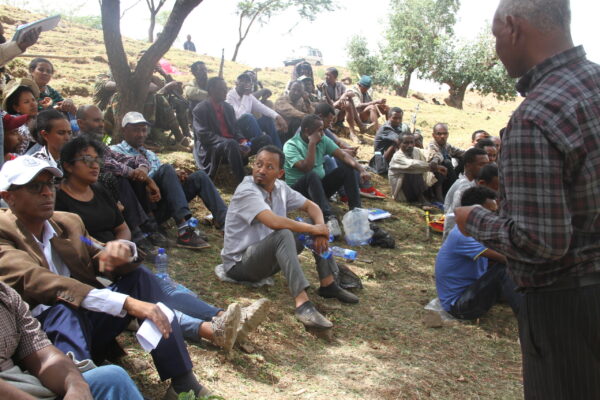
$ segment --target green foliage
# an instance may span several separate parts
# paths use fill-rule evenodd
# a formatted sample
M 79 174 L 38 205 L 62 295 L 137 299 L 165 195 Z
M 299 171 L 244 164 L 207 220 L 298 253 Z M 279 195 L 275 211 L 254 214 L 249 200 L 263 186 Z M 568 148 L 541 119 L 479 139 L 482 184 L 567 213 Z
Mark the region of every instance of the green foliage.
M 445 38 L 436 58 L 426 76 L 438 82 L 447 84 L 452 88 L 469 87 L 485 95 L 493 94 L 500 100 L 511 100 L 515 98 L 514 80 L 509 78 L 504 68 L 496 55 L 494 47 L 494 40 L 490 33 L 489 26 L 474 40 L 460 42 L 450 38 Z
M 349 61 L 348 66 L 354 75 L 358 75 L 356 76 L 367 75 L 372 76 L 376 74 L 377 66 L 379 62 L 378 57 L 371 55 L 369 50 L 367 47 L 367 41 L 363 36 L 355 35 L 349 41 L 346 47 L 350 61 Z
M 171 11 L 167 10 L 163 10 L 158 13 L 156 17 L 156 23 L 163 27 L 165 26 L 168 19 L 171 13 Z
M 102 24 L 101 17 L 98 15 L 94 16 L 66 16 L 65 19 L 78 24 L 86 26 L 93 29 L 102 29 Z
M 427 67 L 435 58 L 443 36 L 453 34 L 453 27 L 456 21 L 456 13 L 459 8 L 459 0 L 391 0 L 391 11 L 389 19 L 389 27 L 386 33 L 387 44 L 383 47 L 382 52 L 388 60 L 396 66 L 398 70 L 404 73 L 411 73 L 417 69 L 422 76 Z

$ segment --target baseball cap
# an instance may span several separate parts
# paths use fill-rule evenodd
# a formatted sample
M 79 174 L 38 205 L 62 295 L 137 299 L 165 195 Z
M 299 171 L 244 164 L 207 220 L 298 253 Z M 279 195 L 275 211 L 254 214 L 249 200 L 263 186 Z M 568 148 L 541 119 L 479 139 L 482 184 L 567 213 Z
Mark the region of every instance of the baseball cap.
M 372 84 L 372 79 L 370 76 L 364 75 L 362 75 L 358 83 L 361 86 L 368 88 L 370 88 Z
M 27 87 L 31 89 L 36 100 L 40 97 L 40 91 L 37 85 L 33 80 L 26 78 L 18 78 L 10 81 L 6 86 L 4 90 L 4 94 L 2 102 L 2 107 L 5 111 L 7 108 L 7 103 L 9 98 L 16 92 L 19 87 L 23 86 Z
M 25 155 L 24 156 L 20 156 L 13 160 L 5 162 L 0 171 L 0 191 L 7 191 L 11 185 L 23 185 L 28 183 L 43 171 L 47 171 L 56 177 L 62 177 L 63 173 L 57 168 L 51 166 L 44 160 Z
M 15 116 L 15 115 L 6 114 L 2 117 L 2 121 L 3 127 L 5 132 L 10 131 L 16 129 L 25 124 L 28 120 L 30 116 L 26 114 L 22 115 Z
M 126 113 L 122 120 L 122 127 L 124 127 L 128 125 L 129 124 L 138 124 L 143 123 L 149 125 L 151 124 L 144 118 L 144 117 L 141 113 L 133 111 Z

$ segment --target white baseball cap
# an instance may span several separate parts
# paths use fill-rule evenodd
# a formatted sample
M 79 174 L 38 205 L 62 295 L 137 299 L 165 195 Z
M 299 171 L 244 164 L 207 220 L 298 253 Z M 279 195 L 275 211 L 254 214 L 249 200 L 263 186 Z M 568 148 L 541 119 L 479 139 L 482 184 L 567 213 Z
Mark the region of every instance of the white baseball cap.
M 124 127 L 129 124 L 138 124 L 143 123 L 149 125 L 151 124 L 144 118 L 144 117 L 141 113 L 133 111 L 132 111 L 125 114 L 122 120 L 122 127 Z
M 28 183 L 37 176 L 40 172 L 47 171 L 56 177 L 62 177 L 63 173 L 57 168 L 51 166 L 47 161 L 30 156 L 24 155 L 25 156 L 20 156 L 13 160 L 5 162 L 0 171 L 0 191 L 7 191 L 11 185 L 23 185 Z

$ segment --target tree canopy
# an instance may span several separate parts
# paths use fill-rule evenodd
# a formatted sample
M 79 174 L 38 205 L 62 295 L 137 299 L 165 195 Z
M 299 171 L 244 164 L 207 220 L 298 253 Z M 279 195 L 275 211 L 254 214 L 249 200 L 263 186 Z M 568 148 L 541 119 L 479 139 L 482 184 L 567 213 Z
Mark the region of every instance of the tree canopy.
M 238 32 L 238 40 L 233 54 L 232 61 L 236 61 L 239 51 L 240 46 L 246 38 L 252 26 L 257 22 L 262 26 L 266 23 L 274 16 L 288 9 L 295 9 L 299 17 L 305 19 L 312 21 L 316 18 L 318 14 L 324 11 L 333 11 L 336 7 L 334 0 L 243 0 L 238 2 L 236 9 L 236 13 L 239 17 Z

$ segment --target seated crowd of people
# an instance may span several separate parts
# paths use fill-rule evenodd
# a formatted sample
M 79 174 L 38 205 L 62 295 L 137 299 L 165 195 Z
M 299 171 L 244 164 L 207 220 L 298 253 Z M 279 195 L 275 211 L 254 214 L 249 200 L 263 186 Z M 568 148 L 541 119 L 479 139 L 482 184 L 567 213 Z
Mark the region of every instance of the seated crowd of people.
M 478 204 L 492 210 L 498 186 L 496 160 L 501 143 L 482 130 L 473 134 L 473 148 L 465 151 L 448 144 L 448 126 L 440 122 L 433 127 L 433 140 L 424 151 L 423 137 L 403 123 L 403 110 L 371 97 L 372 78 L 364 75 L 350 91 L 339 80 L 336 68 L 327 68 L 324 82 L 316 86 L 311 65 L 303 62 L 296 65 L 285 93 L 273 103 L 252 70 L 239 75 L 231 90 L 221 77 L 209 77 L 205 63 L 198 61 L 191 65 L 193 81 L 183 85 L 157 65 L 142 112 L 129 111 L 119 120 L 119 95 L 110 73 L 97 77 L 93 104 L 76 105 L 49 84 L 56 70 L 46 58 L 34 58 L 29 65 L 30 78 L 12 78 L 2 89 L 3 164 L 0 173 L 0 194 L 7 208 L 0 209 L 0 295 L 4 304 L 2 334 L 11 339 L 0 367 L 0 388 L 16 395 L 33 390 L 50 392 L 46 397 L 138 399 L 142 396 L 125 371 L 116 366 L 97 366 L 121 354 L 115 339 L 133 319 L 152 321 L 163 336 L 151 354 L 161 380 L 172 380 L 165 399 L 191 390 L 202 396 L 211 392 L 195 378 L 185 341 L 207 341 L 227 351 L 244 342 L 267 316 L 269 305 L 265 298 L 244 307 L 235 302 L 223 308 L 206 303 L 190 291 L 177 290 L 172 283 L 157 276 L 143 265 L 144 257 L 171 244 L 167 221 L 175 224 L 175 246 L 198 250 L 209 247 L 208 236 L 200 230 L 189 203 L 198 196 L 212 215 L 212 225 L 224 235 L 221 266 L 228 281 L 259 283 L 281 271 L 287 282 L 297 320 L 309 329 L 330 329 L 334 324 L 317 310 L 307 294 L 310 286 L 297 257 L 304 247 L 297 234 L 312 235 L 315 267 L 319 278 L 317 295 L 355 305 L 360 299 L 339 284 L 336 259 L 321 257 L 338 222 L 331 203 L 335 195 L 351 209 L 362 207 L 361 197 L 386 198 L 372 186 L 370 171 L 388 176 L 393 200 L 422 204 L 443 202 L 445 213 L 444 241 L 436 262 L 436 283 L 443 308 L 457 318 L 476 319 L 502 297 L 517 311 L 520 300 L 504 268 L 505 257 L 462 235 L 454 225 L 452 210 L 457 206 Z M 175 145 L 192 151 L 197 170 L 191 172 L 161 161 L 155 152 L 168 132 L 174 136 Z M 357 148 L 339 138 L 346 132 L 353 142 L 370 129 L 375 133 L 374 157 L 366 168 L 357 159 Z M 4 64 L 36 42 L 40 31 L 33 31 L 14 42 L 0 44 L 0 64 Z M 229 168 L 236 187 L 228 206 L 213 183 L 219 168 Z M 310 223 L 290 218 L 290 213 L 299 210 L 308 215 Z M 160 303 L 175 312 L 170 322 Z M 18 334 L 6 328 L 16 322 L 22 328 Z M 380 116 L 388 117 L 386 124 L 379 125 Z M 246 169 L 253 155 L 250 176 Z

